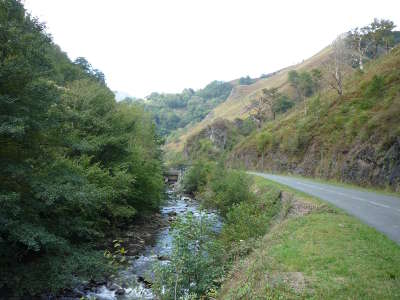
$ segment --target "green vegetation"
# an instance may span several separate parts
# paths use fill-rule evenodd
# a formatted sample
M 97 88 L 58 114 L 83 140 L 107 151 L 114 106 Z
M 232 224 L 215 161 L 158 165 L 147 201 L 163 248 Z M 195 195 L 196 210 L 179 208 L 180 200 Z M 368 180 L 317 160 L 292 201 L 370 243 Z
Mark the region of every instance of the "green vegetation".
M 185 217 L 177 223 L 176 232 L 174 236 L 174 242 L 180 250 L 173 255 L 172 263 L 159 271 L 158 286 L 165 284 L 169 287 L 168 296 L 174 291 L 174 284 L 178 281 L 178 291 L 188 290 L 198 296 L 215 293 L 221 279 L 235 260 L 246 255 L 250 252 L 255 241 L 267 232 L 273 220 L 281 210 L 280 192 L 276 189 L 265 189 L 253 184 L 252 178 L 243 172 L 225 169 L 223 165 L 203 160 L 193 163 L 184 179 L 184 189 L 196 194 L 196 198 L 200 200 L 201 205 L 207 209 L 216 210 L 222 216 L 223 226 L 219 235 L 211 234 L 201 226 L 213 227 L 204 218 L 198 219 L 194 218 L 190 215 Z M 202 237 L 211 244 L 204 251 L 209 254 L 201 255 L 202 251 L 194 251 L 191 243 L 201 241 Z M 190 270 L 183 272 L 182 266 L 187 266 Z M 197 277 L 196 285 L 189 285 Z
M 216 286 L 217 280 L 222 276 L 224 267 L 223 260 L 223 251 L 221 243 L 217 239 L 215 228 L 216 223 L 212 218 L 205 213 L 201 213 L 200 216 L 194 216 L 191 212 L 181 217 L 172 225 L 172 242 L 173 248 L 170 262 L 166 264 L 161 263 L 155 268 L 156 280 L 155 290 L 161 299 L 181 299 L 190 295 L 188 299 L 198 299 L 200 295 L 205 295 L 211 292 Z
M 253 84 L 256 80 L 251 78 L 251 77 L 247 75 L 246 77 L 241 77 L 239 80 L 239 85 L 249 85 Z
M 288 73 L 288 80 L 290 84 L 295 90 L 296 100 L 303 100 L 306 98 L 311 96 L 319 90 L 322 78 L 322 72 L 318 69 L 314 69 L 310 72 L 305 71 L 299 72 L 293 70 Z
M 153 93 L 148 96 L 145 101 L 136 101 L 140 103 L 144 103 L 146 110 L 150 111 L 153 115 L 158 128 L 161 135 L 167 135 L 178 128 L 182 128 L 191 123 L 199 122 L 216 106 L 226 100 L 230 93 L 232 88 L 230 83 L 218 81 L 213 81 L 204 88 L 196 91 L 192 89 L 185 89 L 181 94 L 165 94 Z
M 219 297 L 223 299 L 302 299 L 306 298 L 325 299 L 396 299 L 400 296 L 399 292 L 400 282 L 400 247 L 380 233 L 341 211 L 308 196 L 262 178 L 256 178 L 256 182 L 261 186 L 272 189 L 277 188 L 294 194 L 294 207 L 302 207 L 309 210 L 305 213 L 297 210 L 292 211 L 293 216 L 276 224 L 266 236 L 260 240 L 250 255 L 236 264 L 229 277 L 223 285 Z
M 237 171 L 224 170 L 221 166 L 206 166 L 202 172 L 210 174 L 204 177 L 207 183 L 200 185 L 196 195 L 206 207 L 215 208 L 222 213 L 224 225 L 220 234 L 214 239 L 220 242 L 225 259 L 220 261 L 223 265 L 224 271 L 222 286 L 218 289 L 217 278 L 208 288 L 203 289 L 217 299 L 302 299 L 306 298 L 343 299 L 353 298 L 378 299 L 395 299 L 399 297 L 400 252 L 398 245 L 380 233 L 338 209 L 315 198 L 287 187 L 256 176 L 250 177 Z M 233 190 L 242 196 L 236 197 L 225 189 L 232 181 L 236 185 Z M 199 170 L 205 164 L 195 164 Z
M 1 293 L 10 296 L 33 296 L 45 292 L 56 292 L 85 280 L 100 278 L 110 271 L 106 260 L 103 256 L 104 239 L 139 215 L 157 209 L 160 202 L 163 188 L 160 144 L 150 117 L 138 105 L 116 104 L 113 93 L 105 85 L 104 75 L 98 70 L 93 69 L 83 57 L 72 63 L 67 57 L 52 41 L 43 24 L 27 15 L 21 2 L 13 0 L 0 1 L 0 140 L 0 285 Z
M 361 30 L 353 30 L 345 39 L 353 61 L 349 66 L 351 75 L 344 80 L 335 59 L 329 62 L 336 65 L 336 93 L 324 89 L 323 79 L 333 74 L 323 69 L 292 70 L 265 75 L 261 81 L 244 76 L 238 80 L 239 85 L 252 85 L 235 89 L 233 99 L 240 104 L 244 94 L 248 102 L 257 98 L 241 119 L 216 119 L 186 141 L 185 156 L 171 156 L 173 165 L 181 166 L 192 162 L 183 182 L 184 190 L 196 196 L 202 207 L 217 212 L 223 221 L 221 232 L 216 231 L 216 223 L 203 213 L 198 216 L 188 213 L 174 223 L 171 230 L 173 247 L 169 263 L 159 263 L 153 288 L 161 299 L 193 299 L 203 297 L 229 299 L 343 298 L 390 299 L 400 298 L 400 253 L 398 245 L 372 229 L 337 209 L 290 189 L 227 167 L 234 166 L 297 172 L 303 174 L 400 189 L 400 47 L 393 48 L 400 35 L 393 32 L 394 24 L 387 20 L 376 20 Z M 35 298 L 41 295 L 54 295 L 79 283 L 106 278 L 120 264 L 126 262 L 126 251 L 116 234 L 137 218 L 159 210 L 163 192 L 161 139 L 179 128 L 186 128 L 202 120 L 232 94 L 232 83 L 213 81 L 201 90 L 186 89 L 178 94 L 153 93 L 144 100 L 130 99 L 117 103 L 106 83 L 104 74 L 81 56 L 72 62 L 53 42 L 44 25 L 26 13 L 21 0 L 1 0 L 0 5 L 0 274 L 0 294 L 7 298 Z M 258 84 L 282 73 L 286 78 L 267 87 Z M 340 49 L 335 44 L 331 49 L 337 58 Z M 104 250 L 112 239 L 112 250 Z
M 232 170 L 225 170 L 222 165 L 217 165 L 210 176 L 206 186 L 203 187 L 200 197 L 203 201 L 204 206 L 217 209 L 224 218 L 234 205 L 238 205 L 243 202 L 248 202 L 254 197 L 250 190 L 251 182 L 249 176 L 243 172 Z
M 355 28 L 349 32 L 346 38 L 346 42 L 349 48 L 350 48 L 355 52 L 356 56 L 353 60 L 352 64 L 354 67 L 358 67 L 363 71 L 363 65 L 365 60 L 370 59 L 377 58 L 382 50 L 387 53 L 396 43 L 396 36 L 398 32 L 394 32 L 395 25 L 392 21 L 381 19 L 382 20 L 374 19 L 374 21 L 368 25 L 361 28 Z
M 393 190 L 399 190 L 399 178 L 395 175 L 398 169 L 399 158 L 395 153 L 398 146 L 397 138 L 400 131 L 399 78 L 400 48 L 396 47 L 388 54 L 365 65 L 365 72 L 355 72 L 344 81 L 344 93 L 340 98 L 331 92 L 326 90 L 310 97 L 284 117 L 274 122 L 268 122 L 259 132 L 255 131 L 236 145 L 233 151 L 233 157 L 238 157 L 242 154 L 257 151 L 263 162 L 256 158 L 252 161 L 257 164 L 245 167 L 273 169 L 282 172 L 293 172 L 297 166 L 301 165 L 301 175 L 328 178 L 334 178 L 342 181 L 356 183 L 362 185 L 388 186 Z M 384 172 L 378 175 L 372 171 L 378 163 L 385 165 Z M 264 144 L 265 136 L 269 137 Z M 238 159 L 237 164 L 242 164 Z M 307 108 L 304 112 L 303 107 Z

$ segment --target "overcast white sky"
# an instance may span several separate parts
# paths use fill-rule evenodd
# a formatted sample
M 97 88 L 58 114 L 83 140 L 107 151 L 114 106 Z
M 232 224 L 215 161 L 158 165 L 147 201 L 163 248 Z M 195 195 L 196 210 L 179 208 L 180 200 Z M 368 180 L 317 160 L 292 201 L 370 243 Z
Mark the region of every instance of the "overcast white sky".
M 311 56 L 330 43 L 337 35 L 354 27 L 368 24 L 374 17 L 390 19 L 400 26 L 400 0 L 349 0 L 319 1 L 277 0 L 273 1 L 251 0 L 242 1 L 228 0 L 48 0 L 25 0 L 25 6 L 31 13 L 47 23 L 48 30 L 52 35 L 56 43 L 73 59 L 79 56 L 85 56 L 92 65 L 105 73 L 108 85 L 112 90 L 125 92 L 137 97 L 143 97 L 154 91 L 163 92 L 180 92 L 185 87 L 201 88 L 214 79 L 226 81 L 247 75 L 255 77 L 263 73 L 268 73 L 298 62 Z

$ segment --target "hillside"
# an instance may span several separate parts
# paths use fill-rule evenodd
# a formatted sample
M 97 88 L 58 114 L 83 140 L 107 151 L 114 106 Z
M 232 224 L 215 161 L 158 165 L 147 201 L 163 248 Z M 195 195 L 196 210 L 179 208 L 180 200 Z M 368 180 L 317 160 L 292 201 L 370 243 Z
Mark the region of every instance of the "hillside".
M 229 82 L 218 81 L 214 80 L 203 88 L 196 91 L 190 88 L 185 89 L 180 93 L 152 93 L 144 99 L 138 99 L 126 98 L 124 102 L 132 103 L 133 102 L 142 104 L 146 110 L 152 114 L 160 135 L 165 136 L 172 133 L 179 128 L 183 128 L 189 125 L 201 121 L 214 108 L 225 101 L 228 97 L 234 85 Z
M 165 148 L 169 151 L 182 151 L 185 143 L 190 137 L 198 133 L 216 120 L 219 119 L 233 120 L 237 118 L 242 119 L 246 118 L 248 115 L 247 107 L 251 101 L 257 98 L 260 94 L 262 89 L 266 88 L 279 87 L 279 92 L 284 92 L 290 94 L 294 93 L 287 80 L 288 74 L 291 70 L 304 71 L 309 71 L 322 65 L 322 63 L 328 60 L 331 49 L 327 47 L 315 55 L 299 64 L 288 67 L 273 73 L 270 77 L 265 78 L 261 78 L 251 85 L 238 85 L 234 86 L 227 100 L 217 106 L 201 121 L 182 130 L 178 136 L 169 140 Z M 238 80 L 230 82 L 233 83 L 238 83 Z
M 328 90 L 306 101 L 309 110 L 306 116 L 301 108 L 274 122 L 268 122 L 262 130 L 254 133 L 240 142 L 232 151 L 230 161 L 233 166 L 281 172 L 289 172 L 302 175 L 337 179 L 364 185 L 389 186 L 396 190 L 400 190 L 400 75 L 400 48 L 396 47 L 389 54 L 371 62 L 363 73 L 357 71 L 345 81 L 345 92 L 342 97 Z
M 388 54 L 382 53 L 379 57 L 367 61 L 362 72 L 347 65 L 343 83 L 343 95 L 339 95 L 325 84 L 304 100 L 294 100 L 294 107 L 287 112 L 277 116 L 275 121 L 270 115 L 262 128 L 257 129 L 248 112 L 250 103 L 260 97 L 263 89 L 277 87 L 281 95 L 296 99 L 296 92 L 288 77 L 291 71 L 309 71 L 318 68 L 326 72 L 326 64 L 331 58 L 332 48 L 327 48 L 300 64 L 279 71 L 267 78 L 263 78 L 250 85 L 245 86 L 239 85 L 233 88 L 227 100 L 216 107 L 200 122 L 182 131 L 180 136 L 170 139 L 166 147 L 168 153 L 183 152 L 187 158 L 195 159 L 205 155 L 215 160 L 223 152 L 230 167 L 263 170 L 281 173 L 290 173 L 306 176 L 334 179 L 366 186 L 371 185 L 398 191 L 400 187 L 400 126 L 399 71 L 400 51 L 398 45 Z

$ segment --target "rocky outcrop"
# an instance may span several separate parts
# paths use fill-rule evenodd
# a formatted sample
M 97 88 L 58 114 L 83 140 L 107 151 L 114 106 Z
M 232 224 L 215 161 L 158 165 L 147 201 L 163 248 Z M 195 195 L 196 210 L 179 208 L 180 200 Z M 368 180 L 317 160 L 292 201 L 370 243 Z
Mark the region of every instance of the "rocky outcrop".
M 321 145 L 317 142 L 311 142 L 302 156 L 295 156 L 281 152 L 277 149 L 264 154 L 263 164 L 262 161 L 262 156 L 255 147 L 242 148 L 233 152 L 230 159 L 230 164 L 234 167 L 244 167 L 248 169 L 255 169 L 275 172 L 290 173 L 305 176 L 333 179 L 365 186 L 369 185 L 383 187 L 389 187 L 394 190 L 400 191 L 400 136 L 392 139 L 390 143 L 383 145 L 380 142 L 379 136 L 372 136 L 366 141 L 362 142 L 358 140 L 348 147 L 352 150 L 336 148 L 327 153 L 321 152 Z
M 211 144 L 212 148 L 207 150 L 215 153 L 216 154 L 226 149 L 233 144 L 232 140 L 234 136 L 235 126 L 234 122 L 229 122 L 231 121 L 221 119 L 217 119 L 216 121 L 208 125 L 202 130 L 197 134 L 190 137 L 184 147 L 184 153 L 186 157 L 191 157 L 195 152 L 202 151 L 201 146 L 200 140 L 209 140 Z M 212 156 L 212 152 L 208 154 Z

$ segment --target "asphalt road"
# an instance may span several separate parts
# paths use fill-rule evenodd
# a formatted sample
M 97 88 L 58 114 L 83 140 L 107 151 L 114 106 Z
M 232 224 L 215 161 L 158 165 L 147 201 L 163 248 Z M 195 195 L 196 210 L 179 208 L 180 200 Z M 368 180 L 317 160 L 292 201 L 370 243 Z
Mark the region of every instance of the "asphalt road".
M 340 187 L 334 185 L 319 183 L 311 180 L 292 177 L 253 172 L 248 172 L 291 187 L 331 203 L 338 207 L 355 216 L 367 224 L 375 228 L 379 231 L 385 234 L 391 239 L 400 244 L 400 197 L 384 195 L 372 192 L 355 189 Z

